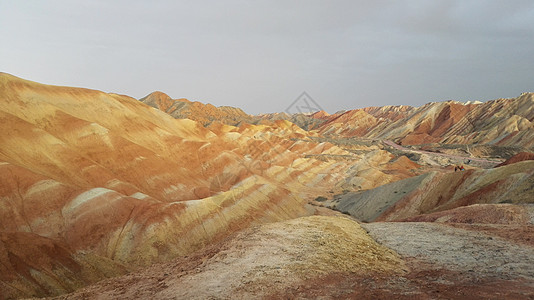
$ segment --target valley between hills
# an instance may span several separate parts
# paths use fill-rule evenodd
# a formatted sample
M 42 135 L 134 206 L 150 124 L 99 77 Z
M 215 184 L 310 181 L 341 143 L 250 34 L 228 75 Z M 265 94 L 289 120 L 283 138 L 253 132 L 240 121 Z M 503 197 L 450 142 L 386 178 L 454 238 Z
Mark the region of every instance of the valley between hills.
M 455 101 L 433 102 L 420 107 L 402 106 L 371 107 L 328 114 L 323 111 L 312 113 L 248 115 L 239 108 L 221 107 L 172 97 L 156 91 L 140 99 L 88 89 L 45 85 L 0 72 L 0 299 L 46 298 L 51 299 L 473 299 L 533 299 L 534 290 L 534 93 L 524 93 L 516 98 L 464 103 Z

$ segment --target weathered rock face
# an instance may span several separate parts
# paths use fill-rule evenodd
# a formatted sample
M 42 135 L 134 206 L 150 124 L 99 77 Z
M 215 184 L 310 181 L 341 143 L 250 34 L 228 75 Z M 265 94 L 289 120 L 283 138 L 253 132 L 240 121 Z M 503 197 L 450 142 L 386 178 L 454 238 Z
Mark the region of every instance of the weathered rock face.
M 0 80 L 0 262 L 3 267 L 0 271 L 0 297 L 39 296 L 60 294 L 103 278 L 124 273 L 131 267 L 144 266 L 190 253 L 227 236 L 233 232 L 258 224 L 289 219 L 315 213 L 306 203 L 320 195 L 338 192 L 348 187 L 369 188 L 411 176 L 406 170 L 390 172 L 404 164 L 406 169 L 419 167 L 397 161 L 393 155 L 378 149 L 372 155 L 352 153 L 330 143 L 311 140 L 312 134 L 285 120 L 266 121 L 256 125 L 244 124 L 238 127 L 213 122 L 208 128 L 193 120 L 177 119 L 130 97 L 77 88 L 49 86 L 24 80 L 2 73 Z M 163 103 L 168 100 L 163 94 L 154 94 L 153 101 Z M 40 255 L 32 255 L 32 249 L 44 249 Z
M 475 104 L 465 104 L 453 101 L 430 103 L 420 107 L 396 106 L 374 107 L 349 111 L 341 115 L 332 117 L 319 127 L 320 132 L 327 135 L 348 136 L 395 140 L 405 145 L 410 145 L 430 143 L 467 144 L 492 144 L 502 146 L 513 146 L 534 147 L 534 141 L 534 93 L 524 93 L 519 97 L 511 99 L 501 99 Z

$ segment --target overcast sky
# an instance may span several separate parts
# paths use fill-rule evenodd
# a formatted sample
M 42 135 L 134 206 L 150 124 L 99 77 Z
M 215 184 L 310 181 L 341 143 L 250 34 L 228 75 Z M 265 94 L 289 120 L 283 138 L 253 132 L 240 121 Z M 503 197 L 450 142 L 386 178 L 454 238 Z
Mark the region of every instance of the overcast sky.
M 520 96 L 521 92 L 534 91 L 534 1 L 415 0 L 405 1 L 179 1 L 163 0 L 145 1 L 123 0 L 114 1 L 32 0 L 17 1 L 0 0 L 0 71 L 42 83 L 90 88 L 140 98 L 156 90 L 164 92 L 173 98 L 182 98 L 214 104 L 239 107 L 250 113 L 285 111 L 304 90 L 322 108 L 331 113 L 339 110 L 375 106 L 404 104 L 418 106 L 431 101 L 458 100 L 488 100 Z

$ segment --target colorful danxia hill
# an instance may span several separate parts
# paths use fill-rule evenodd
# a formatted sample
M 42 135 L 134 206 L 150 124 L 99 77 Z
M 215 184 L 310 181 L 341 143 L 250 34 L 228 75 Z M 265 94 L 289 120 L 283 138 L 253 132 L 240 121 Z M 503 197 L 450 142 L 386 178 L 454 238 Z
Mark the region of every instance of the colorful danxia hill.
M 534 93 L 525 93 L 516 98 L 467 103 L 452 101 L 429 103 L 421 107 L 401 106 L 372 107 L 334 113 L 248 115 L 239 108 L 221 107 L 171 97 L 158 91 L 139 99 L 87 89 L 44 85 L 0 72 L 0 299 L 55 297 L 59 299 L 254 299 L 258 298 L 385 299 L 533 299 L 534 290 Z

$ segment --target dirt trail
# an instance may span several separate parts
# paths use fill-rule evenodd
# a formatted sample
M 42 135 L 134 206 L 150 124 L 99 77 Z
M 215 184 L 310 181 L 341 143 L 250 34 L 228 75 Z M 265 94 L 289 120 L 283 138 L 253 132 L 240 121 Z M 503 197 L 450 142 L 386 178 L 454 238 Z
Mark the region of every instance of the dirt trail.
M 485 164 L 492 167 L 497 165 L 503 162 L 505 160 L 496 161 L 498 160 L 490 160 L 481 158 L 461 156 L 448 154 L 432 152 L 423 150 L 410 149 L 397 144 L 390 140 L 383 140 L 384 143 L 398 150 L 408 152 L 422 154 L 426 154 L 426 155 L 443 157 L 457 160 L 462 161 L 469 160 L 480 163 Z

